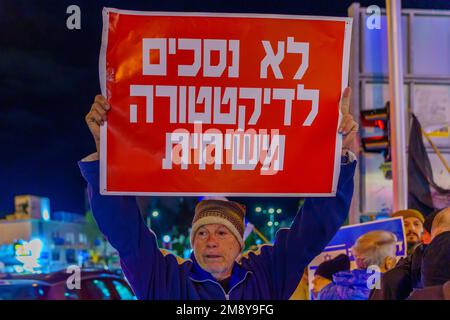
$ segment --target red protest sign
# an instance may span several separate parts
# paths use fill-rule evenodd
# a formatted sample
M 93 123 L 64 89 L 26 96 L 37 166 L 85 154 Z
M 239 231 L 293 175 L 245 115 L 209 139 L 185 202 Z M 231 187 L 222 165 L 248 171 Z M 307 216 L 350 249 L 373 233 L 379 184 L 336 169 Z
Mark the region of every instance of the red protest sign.
M 105 8 L 103 12 L 104 27 L 100 60 L 100 73 L 102 92 L 112 107 L 106 124 L 101 127 L 101 193 L 106 194 L 164 195 L 263 195 L 282 196 L 333 195 L 336 189 L 339 171 L 341 139 L 337 133 L 339 117 L 338 103 L 343 90 L 347 85 L 351 19 L 275 15 L 187 13 L 138 12 Z

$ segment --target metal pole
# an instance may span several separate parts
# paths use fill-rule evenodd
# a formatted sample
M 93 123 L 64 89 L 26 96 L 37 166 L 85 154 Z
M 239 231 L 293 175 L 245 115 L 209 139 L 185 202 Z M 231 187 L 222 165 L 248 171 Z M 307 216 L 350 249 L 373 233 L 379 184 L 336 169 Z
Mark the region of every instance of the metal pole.
M 405 114 L 403 83 L 402 38 L 401 21 L 401 0 L 386 0 L 386 9 L 388 24 L 389 83 L 390 105 L 391 144 L 393 188 L 394 197 L 393 210 L 395 211 L 407 209 L 407 173 L 406 150 L 405 127 Z
M 274 240 L 274 213 L 273 213 L 271 214 L 270 215 L 271 227 L 270 229 L 271 239 L 272 244 Z
M 352 100 L 350 104 L 351 108 L 350 114 L 359 115 L 359 108 L 360 86 L 359 84 L 360 46 L 360 24 L 364 24 L 364 19 L 361 18 L 360 9 L 360 4 L 355 2 L 348 9 L 348 16 L 353 18 L 352 38 L 351 43 L 352 49 L 350 55 L 350 71 L 349 84 L 352 89 Z M 355 224 L 360 223 L 361 209 L 360 209 L 362 189 L 365 183 L 361 183 L 362 179 L 360 166 L 360 162 L 358 160 L 354 178 L 354 195 L 351 202 L 349 217 L 349 224 Z M 355 119 L 361 127 L 358 115 Z M 361 160 L 362 154 L 356 154 L 359 160 L 360 158 Z
M 253 231 L 266 243 L 270 243 L 270 241 L 255 227 L 254 226 Z

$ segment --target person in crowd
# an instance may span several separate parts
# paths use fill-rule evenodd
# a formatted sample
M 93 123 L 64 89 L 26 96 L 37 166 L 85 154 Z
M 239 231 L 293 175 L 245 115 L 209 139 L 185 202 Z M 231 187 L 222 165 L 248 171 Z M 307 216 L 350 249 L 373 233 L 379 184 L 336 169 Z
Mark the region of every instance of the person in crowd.
M 243 249 L 244 221 L 246 210 L 244 206 L 236 202 L 220 200 L 204 200 L 196 205 L 190 236 L 191 245 L 193 249 L 190 259 L 182 261 L 173 255 L 161 252 L 157 245 L 155 234 L 144 223 L 137 207 L 135 197 L 123 196 L 100 196 L 99 175 L 100 127 L 106 120 L 111 107 L 103 96 L 97 96 L 85 120 L 94 138 L 98 151 L 78 163 L 82 174 L 88 184 L 89 201 L 99 228 L 119 254 L 122 269 L 134 292 L 138 299 L 175 299 L 188 300 L 221 299 L 239 300 L 254 299 L 272 299 L 287 300 L 292 294 L 301 279 L 302 272 L 314 257 L 320 254 L 344 222 L 348 214 L 354 188 L 353 179 L 356 163 L 356 157 L 352 149 L 356 146 L 355 139 L 358 126 L 349 112 L 350 92 L 349 88 L 344 91 L 340 106 L 343 117 L 338 129 L 343 136 L 343 154 L 339 180 L 335 197 L 308 198 L 294 219 L 290 228 L 281 229 L 277 232 L 274 244 L 270 246 L 262 246 L 259 252 L 250 254 L 245 258 L 236 261 Z
M 450 231 L 450 207 L 446 207 L 448 208 L 443 209 L 439 212 L 436 215 L 432 222 L 431 235 L 431 241 L 432 241 L 439 235 L 445 232 L 446 232 Z
M 431 242 L 424 251 L 422 260 L 421 273 L 423 288 L 415 290 L 412 292 L 408 300 L 450 300 L 450 208 L 446 208 L 437 214 L 432 224 L 431 237 Z
M 401 210 L 396 212 L 392 214 L 392 217 L 403 217 L 404 226 L 406 235 L 407 245 L 407 253 L 408 255 L 413 253 L 415 249 L 421 242 L 423 230 L 424 217 L 420 211 L 413 209 L 408 209 L 406 210 Z
M 368 300 L 370 291 L 373 286 L 379 285 L 380 274 L 392 269 L 396 263 L 396 249 L 397 237 L 391 232 L 379 230 L 375 230 L 367 233 L 359 237 L 352 248 L 352 253 L 355 260 L 356 270 L 339 272 L 333 275 L 333 282 L 323 288 L 318 295 L 318 300 Z
M 432 224 L 435 217 L 438 213 L 442 211 L 443 210 L 435 210 L 426 216 L 423 225 L 423 229 L 422 238 L 421 240 L 422 244 L 427 245 L 431 242 L 431 234 Z
M 344 254 L 341 254 L 332 259 L 322 262 L 317 268 L 315 272 L 313 282 L 312 280 L 313 287 L 312 289 L 314 297 L 318 297 L 319 292 L 325 287 L 333 281 L 333 275 L 339 272 L 346 272 L 350 271 L 350 260 L 348 256 Z
M 292 295 L 289 299 L 290 300 L 308 300 L 310 299 L 309 294 L 309 286 L 308 267 L 305 267 L 302 278 L 301 279 L 297 287 Z
M 404 258 L 400 259 L 395 267 L 382 275 L 380 288 L 373 289 L 370 295 L 370 300 L 405 300 L 415 288 L 422 288 L 421 277 L 421 266 L 423 253 L 427 245 L 431 240 L 431 229 L 434 218 L 441 210 L 437 210 L 427 216 L 423 224 L 422 243 L 416 247 L 413 253 Z

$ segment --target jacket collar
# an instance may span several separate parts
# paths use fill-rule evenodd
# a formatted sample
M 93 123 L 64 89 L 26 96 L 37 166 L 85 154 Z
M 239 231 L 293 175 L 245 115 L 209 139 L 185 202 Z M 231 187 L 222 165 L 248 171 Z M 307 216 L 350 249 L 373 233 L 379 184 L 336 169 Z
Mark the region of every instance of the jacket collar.
M 193 252 L 192 252 L 190 258 L 193 264 L 190 273 L 190 279 L 200 282 L 207 281 L 212 281 L 218 283 L 218 281 L 208 272 L 201 267 L 198 263 Z M 252 272 L 246 270 L 240 265 L 236 262 L 234 263 L 229 284 L 229 288 L 233 287 L 244 280 L 247 274 Z

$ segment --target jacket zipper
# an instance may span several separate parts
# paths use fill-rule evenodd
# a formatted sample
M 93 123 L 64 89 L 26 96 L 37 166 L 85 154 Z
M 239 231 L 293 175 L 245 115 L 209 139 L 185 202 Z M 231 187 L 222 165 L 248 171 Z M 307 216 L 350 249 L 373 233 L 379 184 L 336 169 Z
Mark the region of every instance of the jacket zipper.
M 226 300 L 229 300 L 229 296 L 231 293 L 231 291 L 244 281 L 245 281 L 246 278 L 249 273 L 252 273 L 249 271 L 247 271 L 243 279 L 236 284 L 228 291 L 228 295 L 224 295 L 226 296 Z
M 219 286 L 223 293 L 227 301 L 228 299 L 229 301 L 229 295 L 227 295 L 221 285 L 218 283 L 209 279 L 203 280 L 196 280 L 192 278 L 189 278 L 193 281 L 198 283 L 209 282 L 210 282 Z
M 230 295 L 231 291 L 244 281 L 249 273 L 252 273 L 249 271 L 247 271 L 243 279 L 236 284 L 230 289 L 228 295 L 222 287 L 218 282 L 209 279 L 203 280 L 196 280 L 190 277 L 189 278 L 193 281 L 198 283 L 209 282 L 213 283 L 219 286 L 222 291 L 224 295 L 226 300 L 229 300 Z

